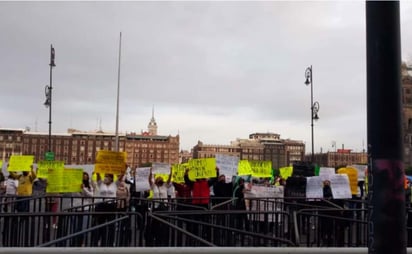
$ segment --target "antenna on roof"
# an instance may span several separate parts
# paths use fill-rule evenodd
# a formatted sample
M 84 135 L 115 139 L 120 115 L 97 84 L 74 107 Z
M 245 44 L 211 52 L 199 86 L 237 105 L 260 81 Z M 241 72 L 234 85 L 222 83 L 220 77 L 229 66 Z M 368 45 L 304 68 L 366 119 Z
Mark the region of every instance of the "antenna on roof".
M 102 129 L 102 120 L 100 116 L 99 121 L 99 127 L 98 129 L 101 133 Z

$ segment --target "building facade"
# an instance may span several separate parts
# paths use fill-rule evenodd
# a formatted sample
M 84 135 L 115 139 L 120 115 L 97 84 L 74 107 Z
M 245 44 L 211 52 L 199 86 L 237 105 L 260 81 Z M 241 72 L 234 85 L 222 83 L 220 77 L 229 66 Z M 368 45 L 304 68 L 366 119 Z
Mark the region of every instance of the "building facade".
M 22 155 L 23 145 L 23 137 L 25 130 L 23 129 L 14 129 L 0 128 L 0 135 L 1 155 L 0 160 L 5 161 L 7 161 L 10 157 L 10 156 L 14 154 L 18 155 Z
M 314 155 L 315 162 L 318 166 L 325 167 L 338 167 L 356 164 L 368 164 L 368 157 L 366 151 L 360 152 L 354 152 L 350 149 L 337 149 L 337 151 L 324 153 L 319 153 Z M 308 161 L 310 158 L 310 154 L 307 157 Z
M 179 163 L 179 147 L 180 143 L 179 139 L 179 135 L 175 136 L 168 136 L 152 135 L 147 133 L 143 133 L 139 135 L 134 133 L 130 133 L 125 135 L 125 151 L 127 154 L 127 164 L 133 167 L 144 165 L 153 162 L 160 162 L 164 163 L 175 164 Z
M 157 135 L 157 127 L 153 115 L 149 125 L 149 131 L 139 134 L 133 133 L 119 134 L 119 152 L 127 152 L 127 159 L 126 163 L 132 167 L 140 166 L 152 162 L 160 162 L 174 164 L 179 162 L 179 135 L 173 136 L 163 136 Z M 51 139 L 51 150 L 55 156 L 55 160 L 64 161 L 65 164 L 73 165 L 94 164 L 97 153 L 101 150 L 115 150 L 116 136 L 114 133 L 106 133 L 102 131 L 90 132 L 84 132 L 72 129 L 68 129 L 67 133 L 59 134 L 52 134 Z M 36 162 L 43 160 L 46 152 L 49 151 L 48 142 L 49 137 L 48 133 L 32 132 L 22 129 L 3 129 L 0 129 L 0 144 L 2 147 L 1 161 L 8 161 L 11 155 L 34 155 Z
M 301 141 L 286 139 L 280 139 L 280 134 L 270 133 L 254 133 L 249 135 L 249 139 L 237 139 L 236 141 L 232 141 L 230 145 L 216 145 L 204 144 L 200 140 L 198 143 L 193 149 L 193 158 L 208 158 L 215 157 L 216 154 L 225 154 L 239 157 L 242 160 L 249 160 L 272 161 L 272 168 L 278 168 L 288 166 L 297 161 L 301 161 L 304 159 L 305 149 L 305 144 Z

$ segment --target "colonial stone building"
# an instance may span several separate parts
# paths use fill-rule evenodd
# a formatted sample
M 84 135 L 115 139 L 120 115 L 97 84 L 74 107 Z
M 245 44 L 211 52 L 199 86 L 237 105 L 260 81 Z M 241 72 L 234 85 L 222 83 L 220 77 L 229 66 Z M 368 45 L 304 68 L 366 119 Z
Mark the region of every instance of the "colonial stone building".
M 134 133 L 118 134 L 119 146 L 119 152 L 127 152 L 127 164 L 133 167 L 139 166 L 151 162 L 179 163 L 179 135 L 173 136 L 169 135 L 167 136 L 157 135 L 157 125 L 152 114 L 147 133 L 146 131 L 139 134 Z M 51 139 L 51 150 L 55 155 L 55 160 L 62 160 L 66 164 L 94 164 L 97 152 L 100 150 L 115 150 L 116 137 L 115 133 L 109 133 L 101 131 L 87 132 L 72 129 L 68 129 L 67 133 L 59 134 L 52 134 Z M 1 161 L 8 161 L 11 155 L 35 155 L 35 162 L 43 160 L 46 152 L 49 151 L 48 142 L 48 133 L 32 132 L 22 129 L 10 129 L 2 128 L 0 131 Z
M 368 157 L 366 151 L 360 152 L 354 152 L 350 149 L 337 149 L 337 151 L 324 153 L 319 153 L 314 155 L 315 162 L 318 166 L 327 167 L 337 167 L 356 164 L 367 164 Z M 307 159 L 310 159 L 310 156 L 307 156 Z
M 223 154 L 237 156 L 241 159 L 252 160 L 271 161 L 273 169 L 291 165 L 292 163 L 304 160 L 305 148 L 305 144 L 301 141 L 286 139 L 280 139 L 280 134 L 270 133 L 255 133 L 249 135 L 249 139 L 237 139 L 236 141 L 232 141 L 230 145 L 218 145 L 204 144 L 200 140 L 198 143 L 193 149 L 193 158 L 208 158 L 213 157 L 217 154 Z

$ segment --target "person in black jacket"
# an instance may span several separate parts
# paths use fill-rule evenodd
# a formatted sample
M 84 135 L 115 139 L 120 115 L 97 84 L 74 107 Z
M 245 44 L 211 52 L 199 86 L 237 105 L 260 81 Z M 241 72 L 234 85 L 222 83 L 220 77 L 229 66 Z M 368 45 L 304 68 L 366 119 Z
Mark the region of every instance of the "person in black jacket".
M 239 178 L 237 182 L 233 191 L 233 197 L 235 198 L 234 202 L 233 209 L 246 211 L 246 205 L 244 196 L 245 190 L 246 192 L 245 185 L 245 181 L 243 178 Z M 245 213 L 237 214 L 235 217 L 235 225 L 238 229 L 242 229 L 249 230 L 249 224 L 246 212 Z
M 233 186 L 232 182 L 226 183 L 226 177 L 224 174 L 220 174 L 219 172 L 219 168 L 216 168 L 216 178 L 213 178 L 213 187 L 214 197 L 215 197 L 212 203 L 214 206 L 225 202 L 231 199 L 232 195 Z M 228 202 L 226 205 L 222 205 L 216 209 L 229 209 L 229 205 Z

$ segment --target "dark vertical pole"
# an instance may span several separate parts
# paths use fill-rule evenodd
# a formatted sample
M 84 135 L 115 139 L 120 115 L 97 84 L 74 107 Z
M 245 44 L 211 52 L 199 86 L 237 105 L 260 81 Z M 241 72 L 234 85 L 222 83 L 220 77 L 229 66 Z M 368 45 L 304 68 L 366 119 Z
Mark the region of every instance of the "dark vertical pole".
M 48 151 L 50 152 L 52 151 L 51 138 L 52 119 L 52 69 L 55 65 L 54 60 L 55 54 L 53 46 L 51 44 L 51 49 L 50 62 L 49 67 L 50 65 L 50 84 L 48 88 L 49 92 L 48 94 L 49 104 L 49 119 L 48 123 L 49 125 L 48 144 Z
M 119 127 L 119 101 L 120 83 L 120 76 L 121 58 L 121 42 L 122 34 L 120 31 L 119 48 L 119 54 L 118 73 L 118 77 L 117 92 L 116 111 L 116 120 L 115 139 L 115 151 L 118 152 L 119 152 L 119 135 L 118 131 Z
M 310 69 L 310 75 L 311 93 L 311 147 L 311 162 L 313 165 L 314 161 L 314 122 L 313 124 L 314 118 L 313 120 L 314 112 L 313 95 L 313 69 L 311 64 Z
M 369 232 L 368 247 L 369 253 L 377 253 L 382 254 L 393 253 L 402 254 L 406 252 L 405 196 L 403 186 L 404 180 L 403 153 L 402 144 L 401 83 L 400 24 L 399 1 L 366 1 L 367 63 L 367 130 L 369 161 L 368 169 L 369 175 L 369 215 L 368 228 Z

